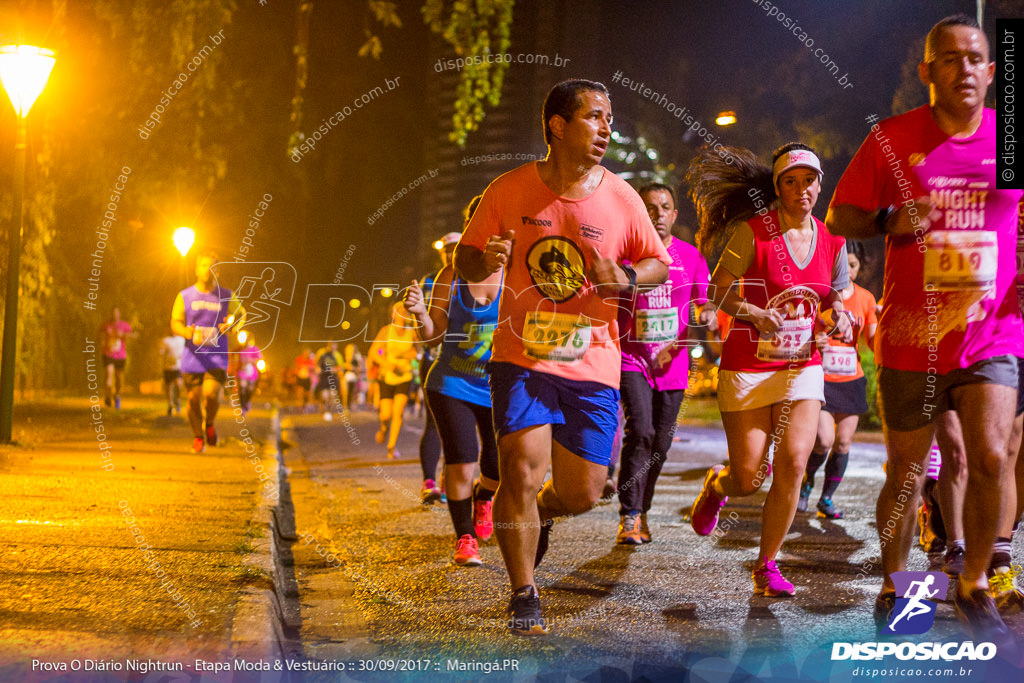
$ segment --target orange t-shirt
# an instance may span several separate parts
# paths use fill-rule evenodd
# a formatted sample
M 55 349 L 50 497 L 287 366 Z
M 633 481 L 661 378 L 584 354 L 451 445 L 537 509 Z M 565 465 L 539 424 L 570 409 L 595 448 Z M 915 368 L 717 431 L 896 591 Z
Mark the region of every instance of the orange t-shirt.
M 848 344 L 831 337 L 822 359 L 825 372 L 825 382 L 845 382 L 852 381 L 864 376 L 858 352 L 858 343 L 861 336 L 869 325 L 877 325 L 876 301 L 873 295 L 867 290 L 854 283 L 853 293 L 843 300 L 844 309 L 854 314 L 853 341 Z
M 619 302 L 628 303 L 627 297 L 603 299 L 585 276 L 592 259 L 591 247 L 605 258 L 634 263 L 653 256 L 668 265 L 672 262 L 651 222 L 640 196 L 624 181 L 606 169 L 598 188 L 584 199 L 570 199 L 556 195 L 542 181 L 534 162 L 500 176 L 490 184 L 462 237 L 462 244 L 483 249 L 489 237 L 515 230 L 515 240 L 502 291 L 498 325 L 494 333 L 492 361 L 509 362 L 537 371 L 579 381 L 592 381 L 619 388 L 621 358 L 617 317 Z

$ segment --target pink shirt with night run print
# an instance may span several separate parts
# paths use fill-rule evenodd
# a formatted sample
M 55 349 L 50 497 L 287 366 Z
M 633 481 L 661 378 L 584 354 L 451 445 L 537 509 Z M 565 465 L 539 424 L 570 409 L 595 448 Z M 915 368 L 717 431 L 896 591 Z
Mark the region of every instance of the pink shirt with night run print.
M 1024 333 L 1015 285 L 1017 270 L 1017 213 L 1022 191 L 996 189 L 996 138 L 995 111 L 985 108 L 981 126 L 970 138 L 954 139 L 937 127 L 927 105 L 875 125 L 838 184 L 831 206 L 849 204 L 866 211 L 904 204 L 917 197 L 928 197 L 933 206 L 929 224 L 916 235 L 887 236 L 883 304 L 876 342 L 876 363 L 892 369 L 945 374 L 995 356 L 1024 354 Z
M 620 314 L 620 328 L 622 332 L 622 372 L 640 372 L 651 387 L 658 391 L 679 390 L 687 388 L 690 359 L 688 343 L 690 311 L 693 305 L 701 306 L 707 302 L 709 272 L 705 259 L 695 247 L 672 236 L 667 250 L 672 260 L 667 281 L 656 288 L 638 293 L 630 315 L 625 308 Z

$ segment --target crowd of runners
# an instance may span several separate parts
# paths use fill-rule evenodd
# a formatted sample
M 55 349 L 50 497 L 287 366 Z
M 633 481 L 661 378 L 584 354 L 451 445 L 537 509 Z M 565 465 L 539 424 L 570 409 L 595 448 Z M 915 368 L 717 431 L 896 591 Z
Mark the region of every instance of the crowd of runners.
M 612 111 L 607 87 L 592 80 L 566 80 L 551 88 L 542 110 L 547 156 L 499 176 L 465 208 L 464 229 L 439 239 L 442 271 L 409 285 L 364 357 L 353 344 L 305 350 L 292 369 L 304 408 L 320 401 L 326 421 L 364 401 L 379 412 L 378 440 L 393 459 L 407 404 L 423 387 L 429 411 L 420 447 L 424 503 L 447 502 L 454 531 L 453 562 L 462 566 L 480 565 L 479 544 L 496 538 L 510 581 L 509 629 L 522 635 L 548 632 L 533 573 L 551 546 L 554 519 L 588 512 L 604 494 L 620 427 L 623 431 L 617 487 L 620 522 L 615 542 L 640 546 L 656 538 L 647 518 L 688 385 L 692 329 L 717 330 L 722 342 L 717 391 L 729 460 L 708 470 L 688 516 L 696 534 L 711 535 L 728 500 L 753 495 L 767 482 L 752 592 L 772 598 L 795 595 L 777 557 L 797 513 L 807 511 L 822 472 L 816 515 L 833 520 L 844 517 L 836 499 L 859 418 L 868 408 L 860 349 L 873 348 L 888 460 L 876 510 L 883 580 L 873 611 L 881 629 L 892 619 L 897 596 L 891 574 L 905 569 L 918 522 L 926 551 L 943 554 L 942 567 L 955 582 L 956 613 L 975 639 L 1011 641 L 1000 613 L 1024 609 L 1009 549 L 1024 506 L 1024 468 L 1019 457 L 1024 406 L 1024 330 L 1017 284 L 1021 191 L 996 188 L 994 112 L 983 105 L 994 72 L 985 35 L 971 18 L 957 15 L 938 22 L 928 35 L 918 73 L 929 94 L 929 104 L 875 124 L 839 181 L 823 222 L 812 215 L 826 170 L 814 148 L 796 141 L 783 145 L 766 161 L 743 149 L 704 150 L 691 162 L 686 183 L 699 220 L 695 247 L 672 236 L 679 198 L 672 187 L 654 183 L 635 189 L 600 165 L 611 139 Z M 227 331 L 244 322 L 245 310 L 210 275 L 215 256 L 201 253 L 196 262 L 197 282 L 174 301 L 167 358 L 179 357 L 196 452 L 218 441 L 214 423 L 228 367 Z M 881 303 L 855 281 L 865 257 L 861 239 L 885 236 L 884 294 Z M 104 330 L 109 402 L 118 402 L 126 327 L 116 312 Z M 169 412 L 176 381 L 168 360 Z

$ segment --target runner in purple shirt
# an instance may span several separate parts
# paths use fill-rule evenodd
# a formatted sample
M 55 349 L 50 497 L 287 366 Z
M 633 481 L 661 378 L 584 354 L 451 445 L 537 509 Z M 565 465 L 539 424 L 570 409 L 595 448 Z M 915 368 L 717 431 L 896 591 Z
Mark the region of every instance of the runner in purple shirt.
M 211 268 L 218 260 L 215 253 L 209 251 L 198 253 L 195 264 L 196 284 L 179 293 L 174 302 L 171 319 L 171 332 L 186 339 L 181 365 L 183 377 L 189 400 L 189 420 L 194 436 L 192 452 L 203 453 L 206 443 L 215 446 L 218 440 L 214 422 L 219 406 L 220 389 L 225 382 L 228 362 L 228 332 L 231 327 L 243 325 L 245 310 L 229 289 L 219 286 Z

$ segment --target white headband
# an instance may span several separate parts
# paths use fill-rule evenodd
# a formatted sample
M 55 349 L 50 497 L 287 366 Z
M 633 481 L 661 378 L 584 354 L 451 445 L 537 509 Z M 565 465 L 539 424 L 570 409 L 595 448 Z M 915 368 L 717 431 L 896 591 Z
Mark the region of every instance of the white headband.
M 818 158 L 812 151 L 801 149 L 795 149 L 779 157 L 775 162 L 773 166 L 773 186 L 777 186 L 777 180 L 782 174 L 791 169 L 799 167 L 804 167 L 809 168 L 817 172 L 820 181 L 823 177 L 823 172 Z

